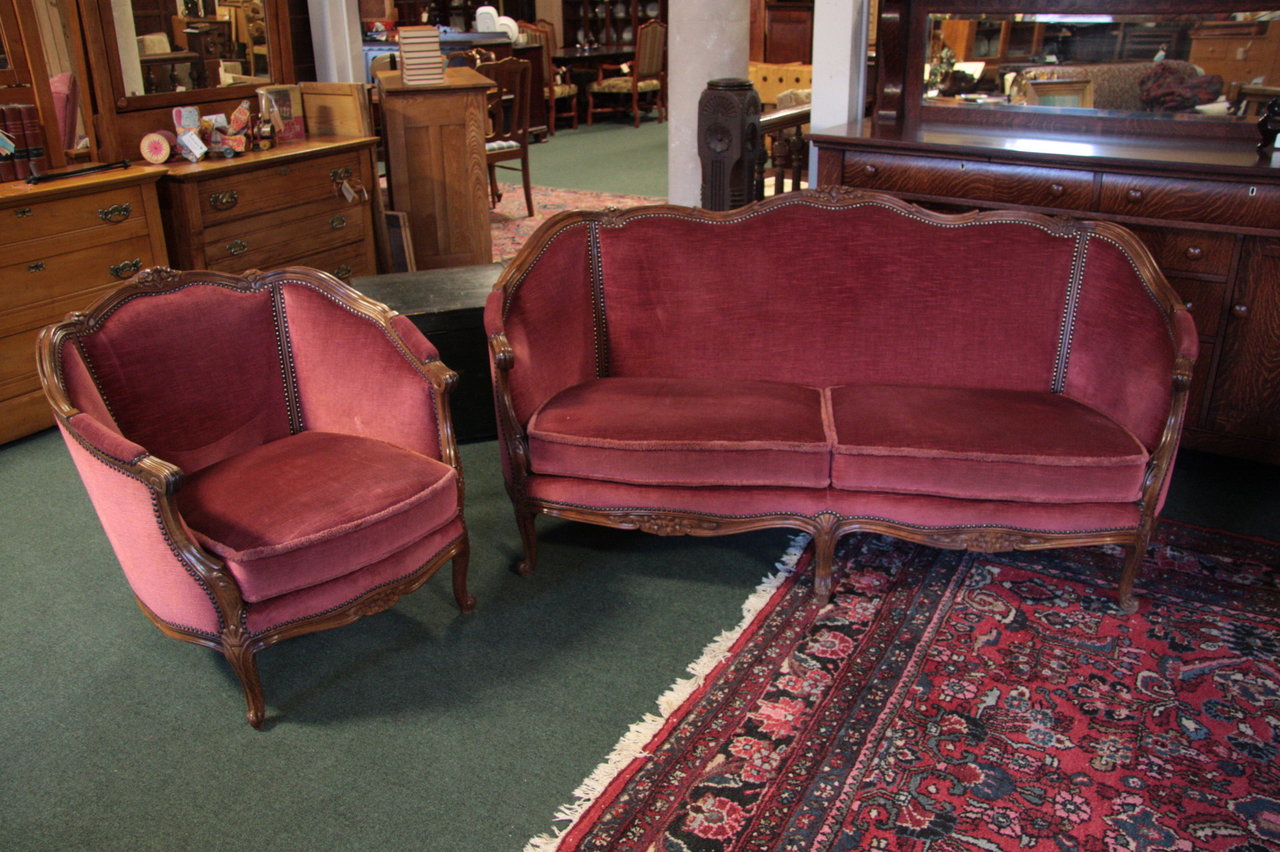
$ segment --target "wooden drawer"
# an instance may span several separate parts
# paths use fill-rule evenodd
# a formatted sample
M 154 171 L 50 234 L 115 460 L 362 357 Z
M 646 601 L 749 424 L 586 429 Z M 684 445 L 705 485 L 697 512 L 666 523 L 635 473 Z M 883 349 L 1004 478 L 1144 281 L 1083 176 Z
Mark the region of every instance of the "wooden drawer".
M 844 181 L 846 185 L 883 191 L 942 197 L 987 200 L 1024 206 L 1070 209 L 1087 209 L 1092 202 L 1093 174 L 1087 171 L 1045 168 L 1030 168 L 995 164 L 979 160 L 918 157 L 905 158 L 869 153 L 847 153 L 844 164 Z
M 0 400 L 22 395 L 41 388 L 36 371 L 35 347 L 39 329 L 34 328 L 0 337 Z
M 0 443 L 8 442 L 51 426 L 54 422 L 52 411 L 42 391 L 36 390 L 18 397 L 0 400 Z
M 1198 334 L 1202 337 L 1214 337 L 1218 335 L 1220 321 L 1223 314 L 1225 298 L 1225 285 L 1219 282 L 1173 277 L 1169 277 L 1169 281 L 1176 291 L 1195 321 Z
M 143 235 L 121 242 L 114 242 L 49 257 L 33 264 L 23 263 L 0 267 L 0 333 L 17 328 L 34 327 L 52 318 L 60 318 L 66 311 L 87 308 L 95 293 L 117 285 L 140 270 L 154 263 L 150 238 Z
M 370 247 L 366 244 L 350 244 L 317 254 L 309 252 L 282 262 L 280 266 L 301 265 L 313 267 L 334 275 L 344 281 L 349 282 L 352 277 L 377 274 L 376 260 Z
M 37 204 L 24 205 L 3 209 L 0 216 L 0 246 L 10 246 L 20 242 L 54 236 L 64 237 L 70 232 L 93 228 L 110 229 L 131 222 L 135 224 L 142 222 L 145 230 L 145 211 L 143 189 L 138 186 L 127 186 L 81 196 L 44 200 Z
M 1220 181 L 1195 181 L 1103 174 L 1099 212 L 1136 217 L 1191 221 L 1245 227 L 1276 228 L 1280 221 L 1280 186 Z
M 1237 239 L 1233 234 L 1202 232 L 1157 228 L 1133 227 L 1133 231 L 1138 235 L 1151 252 L 1161 269 L 1168 275 L 1179 272 L 1208 275 L 1224 278 L 1229 274 L 1231 260 Z
M 281 258 L 298 254 L 299 247 L 310 253 L 365 239 L 370 207 L 366 204 L 351 204 L 340 198 L 316 202 L 301 208 L 224 224 L 206 231 L 205 258 L 210 268 L 229 271 L 279 266 Z
M 317 201 L 336 200 L 346 203 L 339 188 L 343 178 L 364 178 L 360 165 L 368 158 L 356 150 L 307 159 L 282 162 L 259 169 L 200 181 L 197 190 L 201 218 L 207 227 L 226 222 L 242 221 L 247 217 Z

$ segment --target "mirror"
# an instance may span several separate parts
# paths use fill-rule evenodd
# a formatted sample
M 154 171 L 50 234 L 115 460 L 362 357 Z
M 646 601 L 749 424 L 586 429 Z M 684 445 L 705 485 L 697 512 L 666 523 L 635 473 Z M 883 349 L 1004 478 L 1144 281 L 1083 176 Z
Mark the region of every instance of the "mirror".
M 273 82 L 270 62 L 266 0 L 114 0 L 110 4 L 121 77 L 117 97 L 129 99 L 165 93 L 215 89 L 242 84 L 262 85 Z
M 1207 14 L 928 14 L 923 97 L 925 106 L 1014 107 L 1024 111 L 1063 110 L 1118 115 L 1183 113 L 1232 121 L 1255 117 L 1272 97 L 1280 96 L 1280 10 Z

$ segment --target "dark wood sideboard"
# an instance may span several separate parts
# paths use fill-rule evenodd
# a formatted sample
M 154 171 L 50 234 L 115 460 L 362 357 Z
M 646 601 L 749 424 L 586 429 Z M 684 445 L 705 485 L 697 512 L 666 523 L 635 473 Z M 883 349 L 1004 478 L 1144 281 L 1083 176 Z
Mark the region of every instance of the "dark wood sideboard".
M 1201 343 L 1184 433 L 1184 446 L 1280 464 L 1280 159 L 1259 158 L 1251 141 L 1103 136 L 927 124 L 908 130 L 892 126 L 836 127 L 809 136 L 818 151 L 818 183 L 884 191 L 939 209 L 1015 209 L 1115 221 L 1128 226 L 1144 240 L 1197 321 Z

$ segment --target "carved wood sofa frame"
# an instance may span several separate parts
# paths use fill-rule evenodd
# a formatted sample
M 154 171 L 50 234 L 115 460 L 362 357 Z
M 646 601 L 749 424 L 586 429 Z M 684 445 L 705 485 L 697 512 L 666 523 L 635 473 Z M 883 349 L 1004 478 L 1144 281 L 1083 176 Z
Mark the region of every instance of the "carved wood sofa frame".
M 486 316 L 506 485 L 513 504 L 525 556 L 514 568 L 526 576 L 533 571 L 537 557 L 535 518 L 541 515 L 663 535 L 716 536 L 769 528 L 790 528 L 813 536 L 815 600 L 830 600 L 834 552 L 840 537 L 857 532 L 876 533 L 940 548 L 989 552 L 1103 545 L 1127 546 L 1116 594 L 1121 612 L 1132 612 L 1136 606 L 1132 591 L 1163 501 L 1177 449 L 1196 352 L 1194 326 L 1188 312 L 1141 243 L 1130 232 L 1112 223 L 1052 218 L 1038 214 L 1000 212 L 936 213 L 883 194 L 834 187 L 780 196 L 733 211 L 716 212 L 665 205 L 599 212 L 565 212 L 546 222 L 499 278 L 487 306 Z M 787 205 L 802 205 L 835 211 L 869 205 L 938 227 L 939 233 L 990 223 L 1025 224 L 1081 243 L 1097 239 L 1119 249 L 1160 314 L 1168 335 L 1168 362 L 1153 373 L 1162 376 L 1168 406 L 1158 416 L 1136 500 L 1125 504 L 1126 523 L 1085 524 L 1065 529 L 1040 529 L 984 520 L 983 501 L 977 500 L 962 524 L 922 524 L 901 518 L 865 513 L 836 505 L 810 510 L 790 509 L 785 503 L 803 503 L 779 494 L 777 511 L 752 511 L 743 515 L 717 508 L 717 495 L 727 502 L 736 486 L 710 487 L 697 509 L 663 502 L 661 487 L 620 485 L 608 492 L 611 501 L 576 496 L 572 485 L 560 477 L 555 488 L 531 466 L 528 418 L 517 411 L 517 373 L 532 344 L 527 338 L 515 344 L 508 333 L 517 295 L 536 267 L 554 253 L 556 241 L 573 231 L 585 231 L 586 258 L 570 268 L 560 261 L 558 276 L 588 275 L 594 304 L 597 376 L 609 376 L 607 349 L 612 317 L 602 283 L 601 236 L 646 221 L 731 225 L 771 215 Z M 772 253 L 777 246 L 809 239 L 809 234 L 787 235 L 775 229 L 759 241 L 762 253 Z M 723 359 L 740 358 L 740 343 L 719 337 Z M 801 275 L 779 282 L 779 299 L 787 288 L 803 286 Z M 744 329 L 744 336 L 768 336 L 766 332 Z M 707 298 L 723 297 L 726 288 L 719 288 Z M 546 397 L 560 390 L 543 388 Z M 706 239 L 705 227 L 695 238 Z

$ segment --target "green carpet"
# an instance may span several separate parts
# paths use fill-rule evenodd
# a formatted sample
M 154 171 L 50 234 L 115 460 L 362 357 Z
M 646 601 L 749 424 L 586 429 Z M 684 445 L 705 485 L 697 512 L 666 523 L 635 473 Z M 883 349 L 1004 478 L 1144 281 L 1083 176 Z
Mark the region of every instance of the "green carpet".
M 476 613 L 462 617 L 454 609 L 446 571 L 390 611 L 344 628 L 287 641 L 259 655 L 268 704 L 267 731 L 255 732 L 244 722 L 241 692 L 218 654 L 162 637 L 137 610 L 56 432 L 46 432 L 0 448 L 0 683 L 0 833 L 8 850 L 357 849 L 518 850 L 527 838 L 545 830 L 551 814 L 634 721 L 718 632 L 738 622 L 741 603 L 783 552 L 788 536 L 780 531 L 719 539 L 672 539 L 545 521 L 539 572 L 526 580 L 507 570 L 518 541 L 492 443 L 464 445 Z
M 545 142 L 530 145 L 530 172 L 533 185 L 663 198 L 668 196 L 667 173 L 667 130 L 670 125 L 648 118 L 638 128 L 607 118 L 590 127 L 583 123 L 575 130 L 563 127 Z

